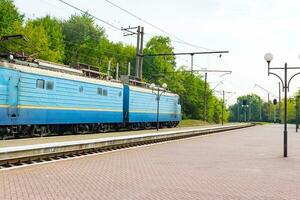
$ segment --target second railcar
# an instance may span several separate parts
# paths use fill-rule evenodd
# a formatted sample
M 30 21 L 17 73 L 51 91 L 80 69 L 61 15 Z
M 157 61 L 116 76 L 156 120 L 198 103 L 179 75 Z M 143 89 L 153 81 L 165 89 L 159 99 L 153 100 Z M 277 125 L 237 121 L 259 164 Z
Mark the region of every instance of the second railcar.
M 157 91 L 149 88 L 145 88 L 134 86 L 128 85 L 124 85 L 124 119 L 129 125 L 134 126 L 145 126 L 151 127 L 156 126 L 157 116 Z M 159 105 L 160 103 L 159 112 L 159 121 L 162 126 L 174 127 L 180 122 L 181 118 L 181 107 L 178 95 L 169 92 L 165 92 L 160 96 Z

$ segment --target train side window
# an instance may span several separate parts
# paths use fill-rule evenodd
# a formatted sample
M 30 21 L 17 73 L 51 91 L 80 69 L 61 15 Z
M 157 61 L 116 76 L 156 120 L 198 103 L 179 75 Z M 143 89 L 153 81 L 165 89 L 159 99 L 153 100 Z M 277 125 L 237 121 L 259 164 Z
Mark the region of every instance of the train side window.
M 37 79 L 36 84 L 36 88 L 44 89 L 45 87 L 45 81 L 41 79 Z
M 47 81 L 46 84 L 46 89 L 49 90 L 53 90 L 54 86 L 54 85 L 53 81 Z
M 108 92 L 107 89 L 104 89 L 103 92 L 103 96 L 108 96 Z
M 97 94 L 102 96 L 103 95 L 103 91 L 102 88 L 97 88 Z
M 83 91 L 83 86 L 80 86 L 79 88 L 79 92 L 82 93 Z

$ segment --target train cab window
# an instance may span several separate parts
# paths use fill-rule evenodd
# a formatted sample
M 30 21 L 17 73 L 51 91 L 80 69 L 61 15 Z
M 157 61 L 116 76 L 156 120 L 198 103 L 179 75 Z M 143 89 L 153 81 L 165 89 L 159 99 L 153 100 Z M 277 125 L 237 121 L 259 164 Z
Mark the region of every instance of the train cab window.
M 45 87 L 45 81 L 41 79 L 37 79 L 36 84 L 36 88 L 44 89 Z
M 47 81 L 46 84 L 46 89 L 49 90 L 53 90 L 54 86 L 54 85 L 53 81 Z
M 102 88 L 97 88 L 97 94 L 102 96 L 103 95 L 103 91 Z
M 108 92 L 107 89 L 104 89 L 103 92 L 103 96 L 108 96 Z
M 83 86 L 80 86 L 79 88 L 79 92 L 82 93 L 83 91 Z

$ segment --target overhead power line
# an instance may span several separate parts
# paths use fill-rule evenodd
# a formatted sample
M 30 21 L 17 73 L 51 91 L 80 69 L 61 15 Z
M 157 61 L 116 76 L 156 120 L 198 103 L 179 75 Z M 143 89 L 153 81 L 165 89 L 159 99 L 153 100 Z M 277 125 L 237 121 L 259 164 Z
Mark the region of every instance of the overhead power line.
M 137 19 L 147 24 L 164 33 L 178 40 L 179 41 L 173 40 L 173 42 L 175 42 L 185 44 L 189 46 L 191 46 L 195 48 L 201 49 L 205 49 L 210 51 L 214 51 L 215 50 L 211 49 L 192 44 L 183 40 L 177 36 L 173 34 L 168 32 L 152 23 L 140 17 L 126 9 L 125 9 L 113 2 L 109 0 L 103 0 L 105 1 L 111 5 L 112 5 L 117 8 L 132 16 Z
M 121 30 L 120 28 L 116 26 L 111 23 L 99 18 L 99 17 L 93 15 L 86 11 L 84 11 L 84 10 L 69 3 L 63 0 L 57 0 L 60 2 L 68 6 L 81 12 L 82 13 L 87 14 L 97 20 L 117 30 L 118 30 L 122 31 Z

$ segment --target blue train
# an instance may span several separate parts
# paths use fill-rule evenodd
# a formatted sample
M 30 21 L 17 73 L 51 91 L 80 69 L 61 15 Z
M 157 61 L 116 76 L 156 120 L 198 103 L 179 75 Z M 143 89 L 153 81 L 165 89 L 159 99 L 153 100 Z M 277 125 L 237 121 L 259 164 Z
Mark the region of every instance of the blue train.
M 41 136 L 53 134 L 101 132 L 126 128 L 131 129 L 151 128 L 156 126 L 157 112 L 156 108 L 157 102 L 157 96 L 154 90 L 145 85 L 143 87 L 128 83 L 124 83 L 114 80 L 104 80 L 99 78 L 100 72 L 94 71 L 90 68 L 77 68 L 61 65 L 39 60 L 30 61 L 25 61 L 18 59 L 14 59 L 11 55 L 10 59 L 4 59 L 0 60 L 0 137 L 4 138 L 11 137 L 34 136 Z M 178 95 L 166 91 L 160 98 L 159 120 L 162 127 L 173 127 L 177 125 L 181 119 L 181 107 Z

